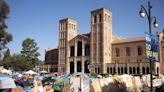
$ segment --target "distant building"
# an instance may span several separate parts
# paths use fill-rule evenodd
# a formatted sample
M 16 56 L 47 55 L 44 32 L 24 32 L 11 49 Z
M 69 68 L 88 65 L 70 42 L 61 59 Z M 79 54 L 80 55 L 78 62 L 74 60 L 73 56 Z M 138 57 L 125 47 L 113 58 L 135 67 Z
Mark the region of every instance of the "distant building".
M 92 13 L 91 14 L 91 32 L 87 34 L 78 35 L 77 32 L 77 20 L 69 18 L 63 19 L 59 21 L 59 35 L 58 54 L 58 58 L 54 59 L 58 61 L 58 65 L 56 62 L 52 64 L 57 66 L 59 72 L 73 73 L 74 72 L 84 72 L 88 73 L 91 72 L 116 74 L 114 73 L 121 74 L 149 74 L 150 72 L 149 62 L 146 58 L 146 44 L 145 39 L 144 37 L 128 38 L 127 39 L 115 36 L 112 35 L 112 12 L 109 10 L 105 8 L 101 8 L 90 12 Z M 164 32 L 160 32 L 159 35 L 160 62 L 155 62 L 154 65 L 154 70 L 156 74 L 159 73 L 164 73 Z M 55 56 L 53 57 L 57 57 L 57 54 L 53 53 L 54 52 L 50 50 L 46 52 L 46 56 L 44 57 L 48 58 L 49 56 L 49 52 Z M 55 58 L 49 58 L 49 60 L 44 60 L 47 62 L 52 60 Z
M 57 67 L 58 69 L 58 49 L 46 49 L 45 52 L 45 62 L 44 69 L 50 72 L 53 71 L 53 72 L 57 72 L 58 71 Z

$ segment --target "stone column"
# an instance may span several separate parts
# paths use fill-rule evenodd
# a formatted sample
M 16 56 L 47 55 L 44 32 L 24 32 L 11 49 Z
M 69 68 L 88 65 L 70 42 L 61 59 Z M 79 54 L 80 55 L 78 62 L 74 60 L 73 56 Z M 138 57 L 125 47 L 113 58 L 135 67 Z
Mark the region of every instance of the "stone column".
M 142 62 L 139 63 L 140 74 L 142 75 L 143 74 L 142 67 Z
M 85 56 L 85 48 L 84 39 L 82 37 L 82 57 L 81 61 L 82 65 L 82 72 L 84 72 L 85 62 L 84 58 Z
M 74 52 L 74 72 L 77 72 L 77 42 L 75 38 L 75 43 L 74 47 L 75 45 Z
M 118 62 L 116 60 L 115 65 L 115 71 L 117 75 L 118 73 Z
M 130 74 L 129 69 L 129 62 L 127 62 L 127 74 Z

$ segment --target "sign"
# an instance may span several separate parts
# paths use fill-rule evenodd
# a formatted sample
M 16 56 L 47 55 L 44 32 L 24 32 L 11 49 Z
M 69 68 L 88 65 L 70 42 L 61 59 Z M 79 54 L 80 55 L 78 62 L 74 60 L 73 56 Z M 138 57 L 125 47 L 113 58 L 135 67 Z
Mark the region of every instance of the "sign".
M 149 33 L 146 33 L 146 58 L 150 60 L 157 61 L 158 61 L 158 37 Z

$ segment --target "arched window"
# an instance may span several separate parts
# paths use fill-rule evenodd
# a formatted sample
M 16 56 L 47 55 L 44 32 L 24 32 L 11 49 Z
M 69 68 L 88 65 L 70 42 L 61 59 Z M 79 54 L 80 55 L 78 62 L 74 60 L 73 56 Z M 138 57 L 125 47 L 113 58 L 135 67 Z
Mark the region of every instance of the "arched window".
M 95 14 L 94 16 L 94 23 L 98 22 L 97 21 L 97 18 Z
M 74 73 L 74 62 L 70 62 L 70 73 Z
M 82 42 L 80 40 L 78 43 L 77 52 L 77 56 L 82 56 Z
M 120 55 L 120 53 L 119 48 L 114 49 L 116 50 L 116 57 L 119 57 Z
M 70 56 L 74 56 L 74 46 L 72 46 L 71 45 Z
M 138 56 L 142 55 L 142 47 L 140 46 L 138 46 L 137 51 L 138 52 Z
M 82 66 L 81 61 L 78 61 L 77 64 L 77 72 L 81 72 L 82 70 Z
M 88 44 L 86 44 L 85 47 L 85 56 L 89 56 L 90 54 L 90 48 Z
M 126 47 L 126 56 L 130 56 L 130 48 L 128 47 Z
M 89 73 L 89 61 L 85 61 L 85 65 L 84 69 L 85 73 Z
M 99 22 L 103 21 L 102 20 L 102 16 L 103 15 L 99 14 Z

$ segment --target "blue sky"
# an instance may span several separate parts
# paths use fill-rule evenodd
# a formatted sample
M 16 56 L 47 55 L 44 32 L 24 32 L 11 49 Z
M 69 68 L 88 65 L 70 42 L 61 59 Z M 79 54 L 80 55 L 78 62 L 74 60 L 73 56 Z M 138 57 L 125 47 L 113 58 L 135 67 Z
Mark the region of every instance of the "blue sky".
M 148 31 L 148 22 L 146 17 L 144 18 L 140 18 L 139 13 L 140 7 L 142 3 L 147 9 L 147 1 L 149 0 L 7 0 L 8 5 L 9 4 L 10 8 L 10 12 L 9 16 L 10 18 L 6 20 L 8 27 L 7 31 L 13 35 L 13 41 L 8 44 L 8 46 L 10 49 L 11 53 L 20 53 L 22 47 L 21 45 L 23 40 L 27 38 L 27 37 L 32 38 L 37 42 L 39 48 L 39 52 L 41 53 L 40 59 L 44 60 L 45 49 L 48 48 L 56 48 L 58 45 L 58 30 L 59 20 L 68 17 L 73 18 L 78 20 L 78 32 L 79 34 L 86 33 L 90 32 L 90 11 L 96 9 L 103 7 L 105 7 L 111 10 L 113 15 L 113 34 L 126 38 L 142 36 L 145 36 L 144 31 Z M 154 33 L 157 31 L 162 31 L 164 28 L 164 0 L 151 0 L 153 8 L 152 9 L 152 15 L 157 17 L 159 25 L 159 27 L 157 28 L 152 28 L 152 32 Z

